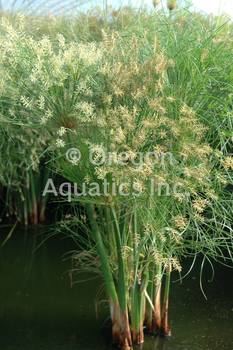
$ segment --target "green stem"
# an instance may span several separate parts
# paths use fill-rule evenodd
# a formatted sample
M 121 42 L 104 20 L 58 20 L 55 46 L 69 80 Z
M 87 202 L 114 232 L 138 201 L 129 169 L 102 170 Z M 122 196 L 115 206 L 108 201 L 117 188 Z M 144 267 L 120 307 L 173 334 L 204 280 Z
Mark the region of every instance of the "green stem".
M 110 206 L 113 222 L 114 230 L 116 243 L 117 247 L 118 265 L 118 292 L 119 304 L 122 311 L 123 313 L 125 310 L 127 305 L 126 296 L 125 272 L 124 268 L 124 264 L 121 251 L 122 245 L 121 246 L 121 241 L 120 232 L 115 210 L 112 204 Z
M 131 310 L 132 310 L 131 319 L 133 341 L 139 344 L 144 342 L 143 324 L 144 316 L 144 310 L 145 292 L 147 285 L 148 281 L 148 277 L 147 272 L 142 273 L 141 281 L 141 285 L 139 285 L 138 280 L 138 276 L 139 254 L 139 250 L 135 240 L 137 236 L 138 232 L 138 225 L 136 211 L 133 214 L 133 222 L 132 220 L 133 225 L 132 230 L 133 228 L 133 244 L 135 264 L 134 267 L 135 281 L 133 291 L 132 305 Z
M 107 240 L 108 242 L 108 251 L 110 257 L 111 255 L 111 241 L 112 243 L 111 236 L 111 225 L 109 221 L 109 213 L 107 205 L 105 205 L 104 208 L 104 212 L 106 223 Z
M 166 269 L 166 274 L 165 285 L 164 296 L 162 312 L 162 316 L 160 334 L 167 336 L 170 336 L 171 334 L 171 330 L 168 326 L 168 313 L 169 297 L 170 281 L 171 267 L 171 263 L 169 263 L 167 268 Z
M 34 174 L 30 167 L 29 172 L 30 184 L 31 190 L 31 194 L 32 198 L 31 203 L 32 203 L 31 210 L 31 216 L 32 224 L 37 224 L 38 220 L 37 205 L 37 201 L 35 187 Z
M 153 295 L 154 313 L 152 325 L 152 331 L 153 333 L 157 333 L 159 330 L 161 326 L 161 274 L 162 268 L 161 264 L 156 266 L 156 281 L 154 285 Z
M 8 238 L 9 240 L 11 236 L 14 231 L 15 228 L 18 222 L 18 220 L 17 220 L 12 228 L 6 238 L 1 245 L 0 248 L 2 248 L 8 240 Z
M 114 304 L 116 304 L 117 300 L 117 295 L 116 290 L 111 271 L 107 257 L 105 249 L 99 229 L 96 221 L 93 216 L 93 211 L 90 203 L 86 203 L 85 205 L 87 213 L 90 223 L 94 238 L 97 246 L 97 250 L 100 260 L 103 273 L 106 285 L 107 290 L 109 295 L 112 299 Z
M 149 266 L 149 279 L 147 289 L 147 293 L 150 300 L 153 300 L 153 290 L 154 272 L 154 264 L 152 261 Z M 148 332 L 152 332 L 152 314 L 153 314 L 151 305 L 147 299 L 146 301 L 146 316 L 145 314 L 146 320 L 145 318 L 146 329 Z

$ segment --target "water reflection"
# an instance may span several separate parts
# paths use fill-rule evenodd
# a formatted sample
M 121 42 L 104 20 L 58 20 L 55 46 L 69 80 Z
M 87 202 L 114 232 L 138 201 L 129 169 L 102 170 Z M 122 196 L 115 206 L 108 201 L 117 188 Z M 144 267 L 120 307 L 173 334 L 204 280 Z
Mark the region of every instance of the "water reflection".
M 17 230 L 0 252 L 0 350 L 58 350 L 95 349 L 99 350 L 110 349 L 110 340 L 101 331 L 101 326 L 109 313 L 108 305 L 102 306 L 98 313 L 98 318 L 96 320 L 94 300 L 95 293 L 98 287 L 103 281 L 99 278 L 83 283 L 77 283 L 71 289 L 68 271 L 71 265 L 69 260 L 62 261 L 62 255 L 76 248 L 72 240 L 63 239 L 63 237 L 56 236 L 40 245 L 44 238 L 38 231 L 22 230 Z M 215 280 L 211 283 L 207 282 L 211 275 L 211 271 L 206 268 L 203 273 L 203 284 L 208 300 L 205 300 L 200 291 L 198 282 L 200 265 L 181 283 L 172 283 L 171 289 L 169 315 L 169 325 L 172 329 L 172 338 L 159 337 L 155 335 L 145 334 L 145 344 L 133 346 L 135 350 L 220 350 L 233 350 L 233 303 L 232 299 L 233 277 L 233 271 L 216 265 L 215 272 Z M 183 261 L 184 271 L 188 269 L 190 265 L 188 261 Z M 0 235 L 1 242 L 6 237 L 7 231 Z M 95 275 L 82 276 L 82 280 Z M 178 279 L 175 274 L 173 280 Z
M 145 334 L 145 340 L 145 344 L 140 344 L 140 345 L 135 346 L 135 350 L 136 349 L 140 350 L 145 349 L 145 345 L 146 344 L 146 349 L 149 350 L 165 350 L 166 348 L 166 344 L 170 339 L 171 338 L 161 337 L 157 336 L 159 335 L 152 336 L 154 335 Z

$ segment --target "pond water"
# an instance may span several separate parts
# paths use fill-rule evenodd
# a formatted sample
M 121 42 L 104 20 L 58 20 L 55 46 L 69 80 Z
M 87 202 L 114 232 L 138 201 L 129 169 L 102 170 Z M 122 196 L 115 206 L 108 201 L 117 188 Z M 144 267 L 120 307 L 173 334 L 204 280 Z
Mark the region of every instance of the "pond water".
M 67 350 L 110 349 L 110 345 L 101 326 L 109 313 L 107 304 L 101 303 L 98 310 L 98 319 L 96 315 L 94 300 L 97 288 L 103 283 L 102 279 L 92 274 L 80 275 L 80 279 L 93 278 L 86 282 L 74 284 L 71 289 L 70 283 L 69 270 L 72 266 L 70 260 L 63 261 L 65 253 L 78 248 L 73 241 L 57 235 L 47 240 L 37 249 L 45 237 L 37 229 L 16 230 L 11 238 L 0 251 L 0 350 Z M 215 277 L 212 283 L 208 282 L 211 277 L 211 270 L 209 266 L 204 267 L 203 278 L 203 288 L 208 299 L 206 300 L 201 292 L 199 284 L 199 275 L 201 259 L 198 259 L 195 269 L 183 280 L 182 285 L 178 282 L 171 284 L 169 315 L 169 325 L 172 329 L 172 337 L 168 339 L 146 334 L 144 345 L 137 346 L 133 349 L 154 350 L 171 350 L 175 349 L 190 350 L 233 350 L 233 269 L 223 267 L 219 265 L 215 265 Z M 191 263 L 190 259 L 184 259 L 184 271 L 188 270 Z M 0 244 L 9 232 L 1 230 Z M 174 274 L 172 281 L 176 280 L 178 276 Z

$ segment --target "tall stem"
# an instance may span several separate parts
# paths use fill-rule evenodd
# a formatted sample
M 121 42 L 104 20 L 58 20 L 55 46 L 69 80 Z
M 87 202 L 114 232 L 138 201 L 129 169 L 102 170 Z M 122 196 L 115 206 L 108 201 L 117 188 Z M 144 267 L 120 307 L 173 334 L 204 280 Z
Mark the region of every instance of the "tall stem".
M 133 292 L 131 314 L 131 321 L 133 341 L 139 344 L 144 342 L 143 325 L 143 307 L 144 295 L 145 294 L 140 291 L 140 286 L 138 282 L 138 276 L 139 254 L 138 247 L 136 241 L 136 240 L 138 232 L 138 228 L 137 215 L 136 211 L 134 211 L 132 219 L 133 241 L 134 261 L 135 259 L 134 268 L 134 283 Z
M 141 294 L 140 293 L 139 289 L 140 287 L 137 281 L 133 291 L 132 309 L 131 320 L 132 330 L 133 342 L 135 342 L 138 344 L 140 344 L 144 342 L 143 324 L 144 294 L 145 293 Z
M 147 299 L 146 301 L 145 320 L 146 329 L 148 332 L 152 332 L 152 309 L 151 305 Z M 154 263 L 150 263 L 149 268 L 149 279 L 147 289 L 147 293 L 150 300 L 153 300 L 153 290 L 154 272 Z
M 157 333 L 159 330 L 161 326 L 161 273 L 162 267 L 163 266 L 160 265 L 156 266 L 156 281 L 154 285 L 153 298 L 154 310 L 155 308 L 152 326 L 152 331 L 153 333 Z
M 162 316 L 160 334 L 167 336 L 170 336 L 171 334 L 171 330 L 168 325 L 168 313 L 169 297 L 170 281 L 171 267 L 171 263 L 169 263 L 167 268 L 166 269 L 166 276 L 165 285 L 164 296 L 162 312 Z
M 120 230 L 115 210 L 113 205 L 110 205 L 110 207 L 113 223 L 114 230 L 117 249 L 118 263 L 118 296 L 119 300 L 120 328 L 120 341 L 119 345 L 127 349 L 132 346 L 132 342 L 130 329 L 128 315 L 127 299 L 126 297 L 127 291 L 125 277 L 125 268 L 124 263 L 121 252 L 122 244 L 122 239 Z
M 101 265 L 105 281 L 107 290 L 109 295 L 113 300 L 113 301 L 116 305 L 117 299 L 117 295 L 112 273 L 106 253 L 105 249 L 99 229 L 98 225 L 96 221 L 93 216 L 93 212 L 92 207 L 90 203 L 85 203 L 87 213 L 90 223 L 92 231 L 95 241 L 99 258 L 100 258 Z
M 33 174 L 33 172 L 30 167 L 29 172 L 30 183 L 31 191 L 31 218 L 32 224 L 37 224 L 38 222 L 37 202 L 35 187 L 35 183 L 34 178 L 36 174 Z
M 110 257 L 111 255 L 111 246 L 112 242 L 111 235 L 111 224 L 109 222 L 109 214 L 108 207 L 106 206 L 104 206 L 104 212 L 106 223 L 106 231 L 107 235 L 108 249 L 108 253 Z

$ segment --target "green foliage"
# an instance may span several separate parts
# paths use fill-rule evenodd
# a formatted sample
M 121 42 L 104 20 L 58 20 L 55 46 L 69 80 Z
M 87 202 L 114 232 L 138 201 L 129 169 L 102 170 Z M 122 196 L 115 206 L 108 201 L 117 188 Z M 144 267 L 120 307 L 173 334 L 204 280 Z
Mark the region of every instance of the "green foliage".
M 103 14 L 103 18 L 94 15 L 94 26 L 90 27 L 90 16 L 85 18 L 86 24 L 83 33 L 75 34 L 73 25 L 50 38 L 29 35 L 25 30 L 26 16 L 18 15 L 19 26 L 16 30 L 6 18 L 2 20 L 2 33 L 0 38 L 1 86 L 1 113 L 3 146 L 9 151 L 8 158 L 12 165 L 6 176 L 5 185 L 11 176 L 17 177 L 15 170 L 25 137 L 28 146 L 21 178 L 25 179 L 29 165 L 32 199 L 36 197 L 34 184 L 36 180 L 32 171 L 38 157 L 48 149 L 52 165 L 61 176 L 68 181 L 66 195 L 75 213 L 62 221 L 58 230 L 64 229 L 81 247 L 85 243 L 85 249 L 74 256 L 77 262 L 76 269 L 87 269 L 101 273 L 104 277 L 108 293 L 116 308 L 120 305 L 120 320 L 116 327 L 122 334 L 127 331 L 128 308 L 132 313 L 133 340 L 141 341 L 144 296 L 150 299 L 147 305 L 151 309 L 151 297 L 157 293 L 162 277 L 166 270 L 165 298 L 167 305 L 171 269 L 182 271 L 181 258 L 188 255 L 195 257 L 201 253 L 207 259 L 232 262 L 232 193 L 228 190 L 232 183 L 233 158 L 230 154 L 233 140 L 232 127 L 232 46 L 231 28 L 229 24 L 217 26 L 218 21 L 211 22 L 187 11 L 176 12 L 170 16 L 125 8 L 114 13 L 113 9 Z M 6 143 L 8 136 L 18 145 L 15 155 Z M 76 232 L 80 225 L 86 232 L 86 239 Z M 80 155 L 72 153 L 68 162 L 67 156 L 71 149 L 79 149 Z M 169 332 L 168 321 L 163 318 L 164 333 Z M 22 137 L 22 132 L 33 137 L 33 142 L 29 143 L 29 136 Z M 126 340 L 131 343 L 130 336 L 124 335 Z M 229 35 L 225 39 L 225 27 Z

